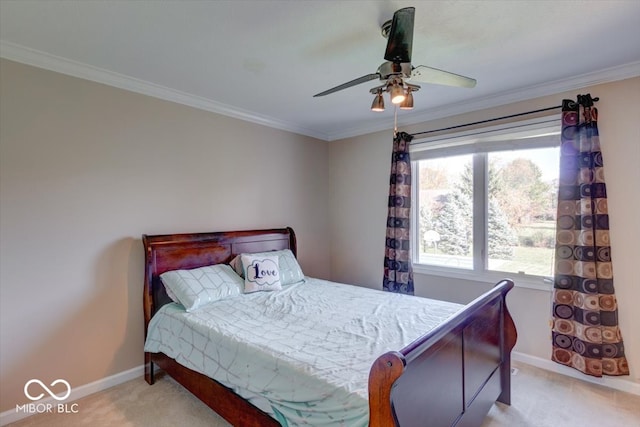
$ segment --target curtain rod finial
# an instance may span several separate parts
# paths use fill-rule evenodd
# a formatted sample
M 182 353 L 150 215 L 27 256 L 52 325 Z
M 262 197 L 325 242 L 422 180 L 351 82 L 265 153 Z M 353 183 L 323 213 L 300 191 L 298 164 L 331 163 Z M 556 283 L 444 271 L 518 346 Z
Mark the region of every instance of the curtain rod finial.
M 590 94 L 582 95 L 579 94 L 577 97 L 578 103 L 584 107 L 591 107 L 595 104 L 593 103 L 599 101 L 599 97 L 592 98 Z

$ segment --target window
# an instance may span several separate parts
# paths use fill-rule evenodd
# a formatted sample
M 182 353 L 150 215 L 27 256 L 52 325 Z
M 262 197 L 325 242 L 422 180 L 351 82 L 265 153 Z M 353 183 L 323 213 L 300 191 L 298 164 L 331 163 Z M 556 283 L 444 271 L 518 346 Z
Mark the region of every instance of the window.
M 543 279 L 553 275 L 556 205 L 559 166 L 560 118 L 546 118 L 436 138 L 413 141 L 412 146 L 413 174 L 415 182 L 413 188 L 413 216 L 415 225 L 413 235 L 414 271 L 453 277 L 467 277 L 493 283 L 504 277 L 513 277 L 517 283 L 538 288 L 548 288 Z

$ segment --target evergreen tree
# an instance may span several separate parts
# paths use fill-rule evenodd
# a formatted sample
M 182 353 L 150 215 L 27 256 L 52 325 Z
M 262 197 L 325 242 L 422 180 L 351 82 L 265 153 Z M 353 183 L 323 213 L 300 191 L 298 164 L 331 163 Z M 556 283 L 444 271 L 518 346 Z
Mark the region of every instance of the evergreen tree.
M 490 198 L 488 209 L 488 256 L 491 258 L 506 260 L 512 259 L 514 255 L 514 247 L 518 243 L 516 234 L 510 225 L 507 217 L 495 198 Z
M 514 255 L 514 250 L 513 246 L 517 245 L 517 238 L 504 209 L 498 199 L 505 194 L 505 183 L 500 170 L 496 168 L 494 162 L 489 162 L 488 167 L 488 195 L 489 199 L 488 212 L 488 256 L 493 258 L 504 259 L 512 259 Z M 467 240 L 472 242 L 472 220 L 473 172 L 471 163 L 467 163 L 461 175 L 461 179 L 456 187 L 461 196 L 458 203 L 466 214 L 467 228 L 468 231 Z
M 472 199 L 473 191 L 473 170 L 471 162 L 465 164 L 463 171 L 460 176 L 461 178 L 457 185 L 459 191 L 470 199 Z M 488 187 L 489 195 L 495 195 L 501 193 L 504 187 L 504 183 L 500 171 L 496 169 L 494 162 L 489 162 L 488 181 Z
M 438 244 L 439 251 L 451 255 L 459 255 L 468 256 L 470 252 L 470 242 L 471 230 L 469 227 L 469 210 L 465 211 L 465 207 L 468 203 L 468 199 L 458 190 L 454 190 L 452 193 L 442 196 L 441 207 L 433 216 L 433 227 L 435 231 L 439 233 L 440 237 Z
M 420 217 L 419 220 L 419 234 L 420 244 L 423 252 L 426 252 L 428 245 L 425 239 L 425 235 L 428 230 L 433 230 L 433 226 L 432 222 L 431 211 L 426 204 L 421 204 L 419 212 Z
M 464 166 L 462 173 L 460 175 L 460 181 L 457 182 L 456 187 L 459 192 L 471 200 L 473 196 L 473 168 L 471 162 L 467 162 Z

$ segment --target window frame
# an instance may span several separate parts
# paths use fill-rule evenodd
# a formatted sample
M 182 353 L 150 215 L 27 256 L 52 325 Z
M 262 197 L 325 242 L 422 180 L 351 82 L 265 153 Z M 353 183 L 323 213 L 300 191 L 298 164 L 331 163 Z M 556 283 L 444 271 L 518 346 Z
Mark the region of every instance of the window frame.
M 517 286 L 546 291 L 552 291 L 552 277 L 522 273 L 504 272 L 488 270 L 487 246 L 488 242 L 487 232 L 488 228 L 488 199 L 486 195 L 488 177 L 486 168 L 488 153 L 513 149 L 528 149 L 560 146 L 561 117 L 559 113 L 526 120 L 414 140 L 410 146 L 412 169 L 417 172 L 419 160 L 440 157 L 447 157 L 466 154 L 471 154 L 474 168 L 473 181 L 473 228 L 472 269 L 465 269 L 419 263 L 419 226 L 418 222 L 419 212 L 418 172 L 412 174 L 411 243 L 412 261 L 414 273 L 494 284 L 506 277 L 512 278 Z M 515 132 L 520 133 L 519 138 L 515 140 L 505 138 Z M 536 134 L 546 137 L 541 141 L 528 138 Z

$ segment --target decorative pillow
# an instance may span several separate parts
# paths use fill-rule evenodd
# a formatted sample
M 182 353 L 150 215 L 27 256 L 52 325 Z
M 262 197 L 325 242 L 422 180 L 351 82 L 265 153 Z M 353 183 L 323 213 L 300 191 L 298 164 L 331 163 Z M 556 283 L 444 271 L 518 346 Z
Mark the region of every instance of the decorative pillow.
M 252 254 L 243 254 L 241 258 L 244 269 L 245 282 L 244 283 L 244 292 L 249 293 L 259 291 L 272 291 L 281 289 L 280 271 L 278 264 L 278 256 L 268 256 Z
M 286 249 L 284 250 L 272 251 L 253 253 L 250 255 L 273 256 L 277 256 L 280 273 L 281 282 L 283 286 L 289 285 L 300 282 L 304 280 L 304 275 L 298 262 L 290 249 Z M 241 255 L 238 255 L 229 263 L 241 277 L 245 277 L 242 264 Z
M 228 264 L 218 264 L 187 270 L 175 270 L 166 272 L 160 275 L 160 277 L 167 290 L 168 295 L 177 302 L 183 305 L 188 312 L 195 310 L 200 307 L 209 303 L 225 298 L 241 294 L 243 285 L 243 281 Z

